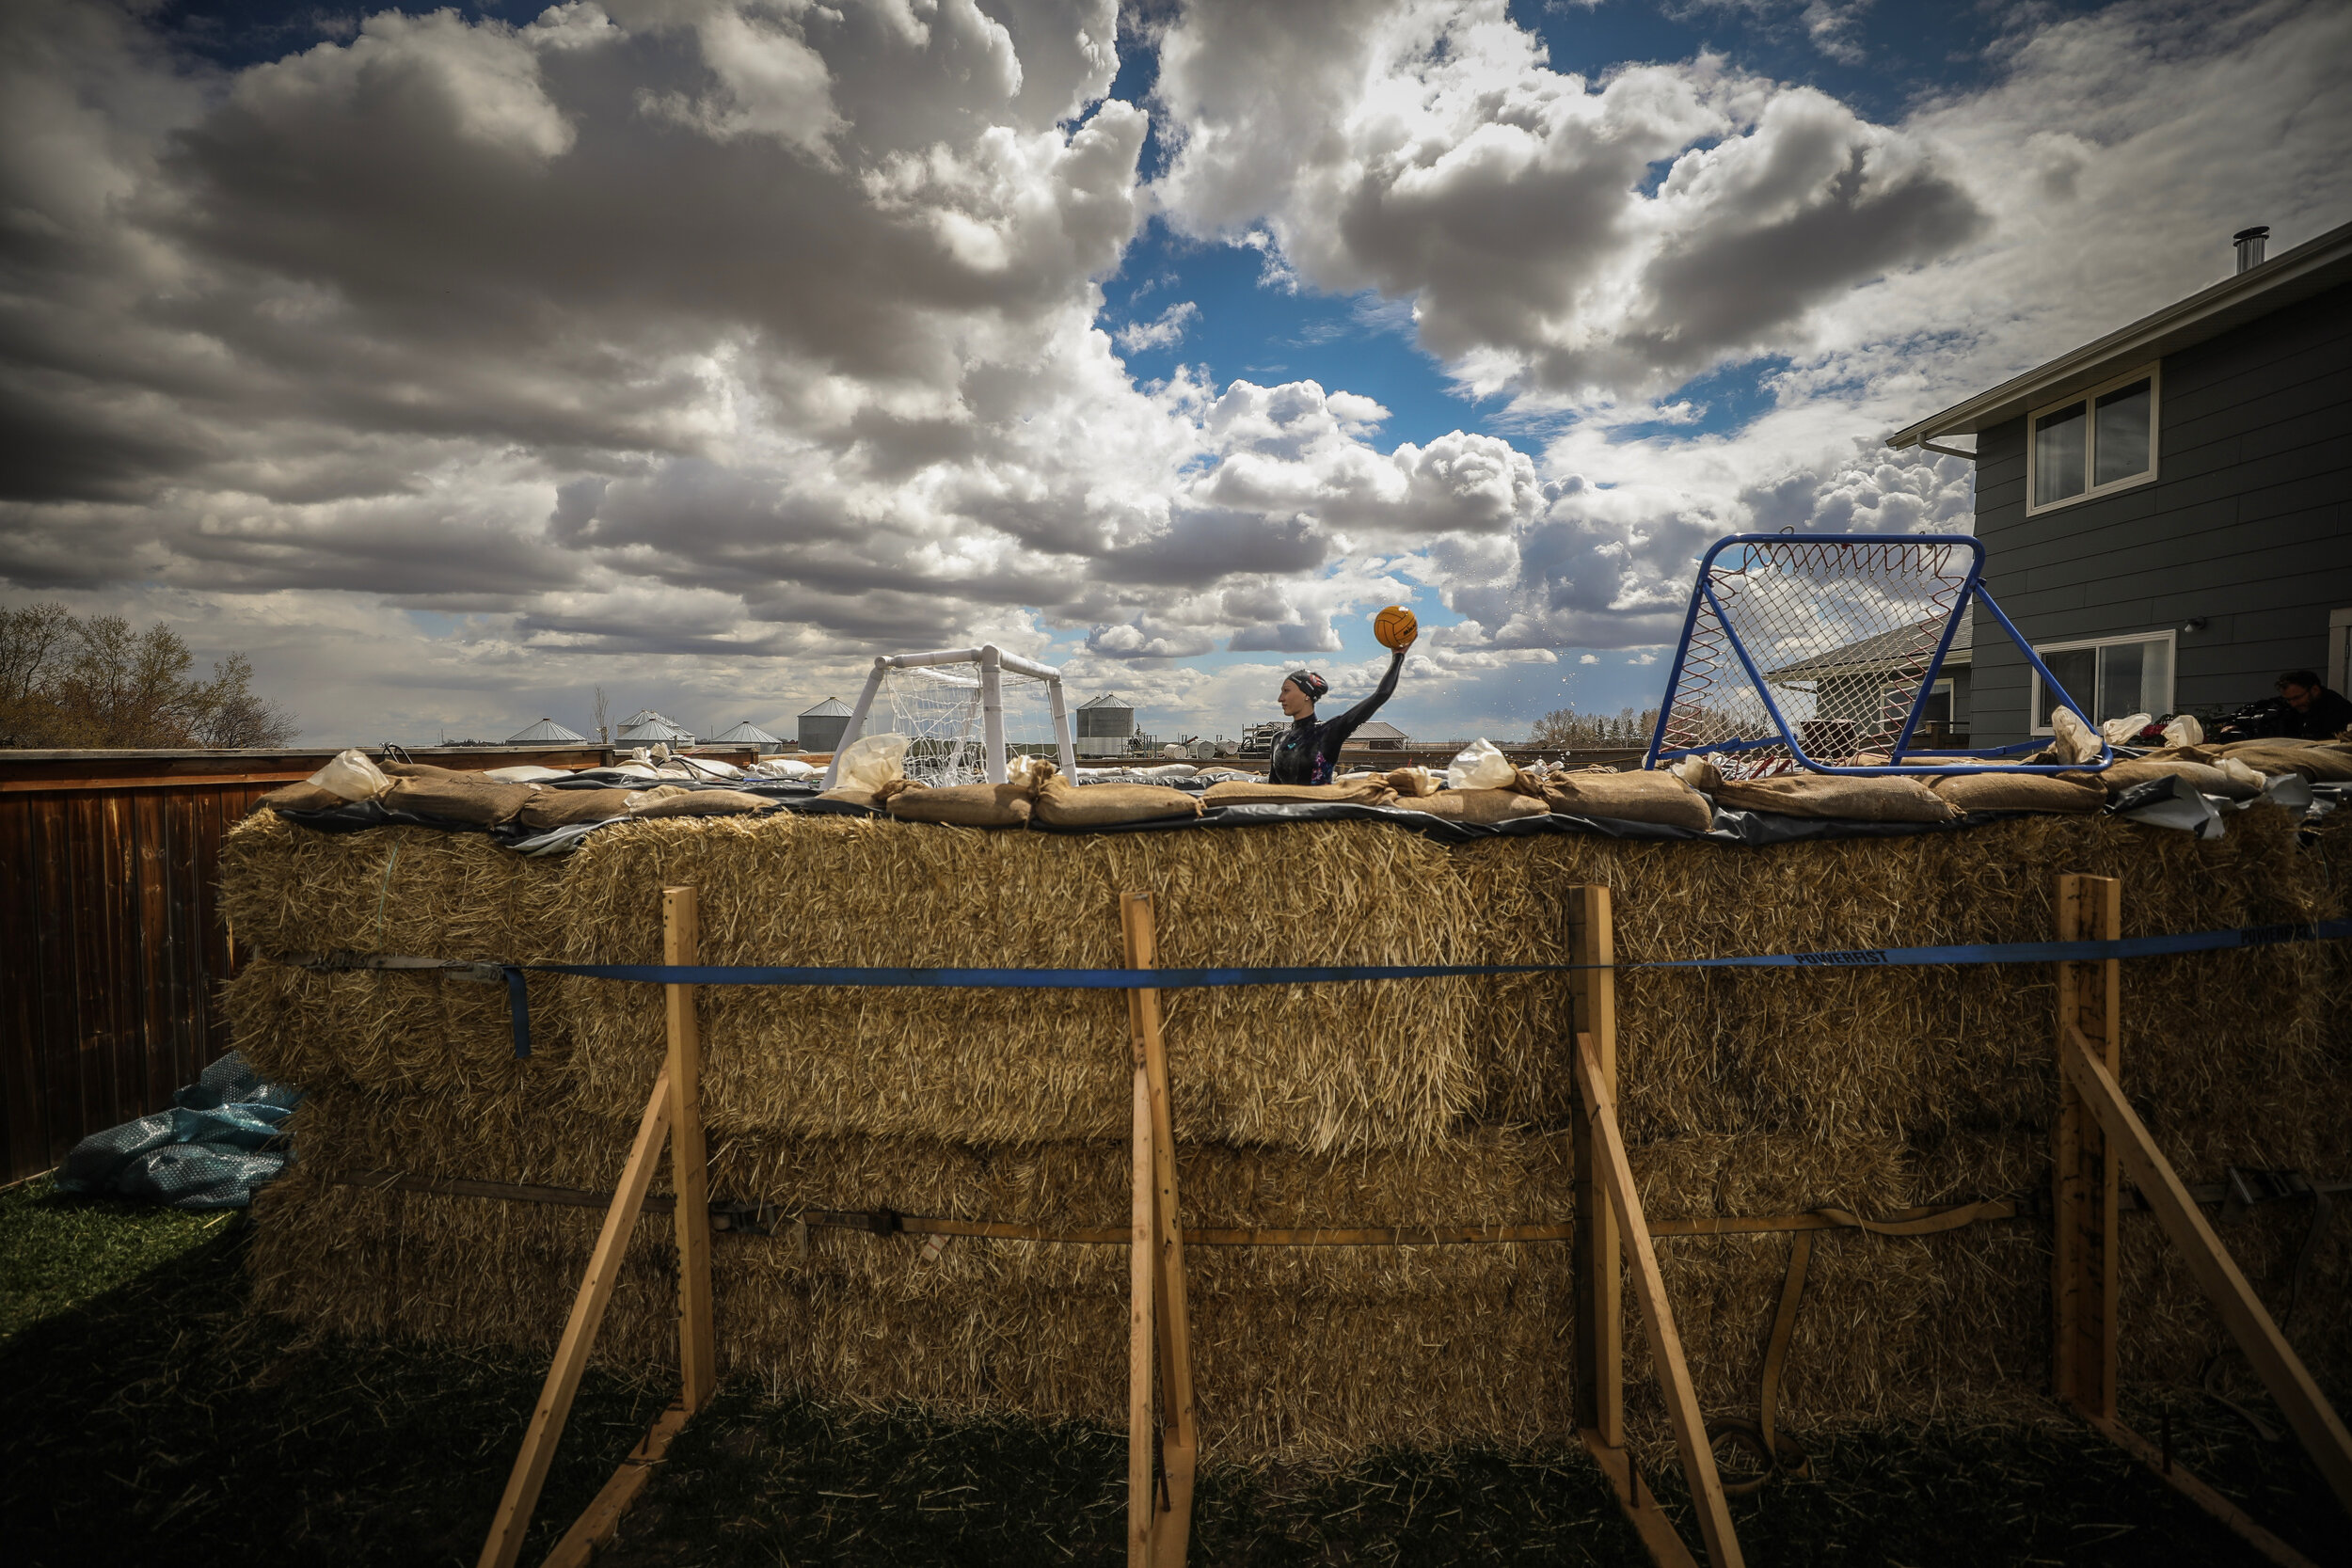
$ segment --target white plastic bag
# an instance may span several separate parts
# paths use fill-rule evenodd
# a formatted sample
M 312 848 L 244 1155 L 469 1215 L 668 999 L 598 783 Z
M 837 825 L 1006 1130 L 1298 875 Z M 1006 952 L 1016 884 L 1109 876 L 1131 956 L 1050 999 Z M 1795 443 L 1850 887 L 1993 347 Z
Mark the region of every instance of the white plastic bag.
M 393 782 L 361 750 L 350 749 L 340 753 L 306 782 L 328 790 L 348 801 L 372 800 L 388 790 Z
M 805 780 L 818 776 L 822 770 L 803 761 L 793 758 L 771 758 L 757 763 L 750 771 L 752 777 L 763 779 L 794 780 Z
M 909 737 L 894 732 L 865 736 L 838 754 L 834 765 L 834 788 L 877 792 L 886 784 L 904 778 L 903 763 L 909 745 Z
M 2163 730 L 2164 743 L 2167 747 L 2195 746 L 2203 744 L 2204 733 L 2201 721 L 2192 715 L 2179 715 L 2169 721 Z
M 2102 751 L 2102 736 L 2072 710 L 2060 705 L 2053 709 L 2052 721 L 2055 748 L 2063 761 L 2070 763 L 2096 762 Z
M 2110 746 L 2131 745 L 2139 734 L 2153 722 L 2153 714 L 2141 712 L 2123 718 L 2106 721 L 2099 726 L 2101 734 Z
M 485 770 L 483 777 L 501 783 L 535 783 L 570 777 L 569 772 L 529 764 Z
M 1499 749 L 1483 737 L 1474 741 L 1454 758 L 1445 773 L 1449 786 L 1455 789 L 1509 787 L 1516 780 L 1516 768 Z

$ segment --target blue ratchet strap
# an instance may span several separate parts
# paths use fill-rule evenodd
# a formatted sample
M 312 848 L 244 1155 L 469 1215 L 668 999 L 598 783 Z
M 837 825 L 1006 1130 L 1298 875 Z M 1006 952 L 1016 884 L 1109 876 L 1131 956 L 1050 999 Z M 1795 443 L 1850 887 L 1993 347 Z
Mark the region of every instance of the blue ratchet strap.
M 529 1055 L 528 1004 L 522 977 L 526 971 L 637 983 L 665 984 L 998 989 L 1170 990 L 1564 973 L 1591 969 L 1788 968 L 1808 969 L 2092 961 L 2156 957 L 2352 938 L 2352 919 L 2123 939 L 1839 950 L 1798 954 L 1650 960 L 1619 964 L 1378 965 L 1137 969 L 950 968 L 818 966 L 718 966 L 532 964 L 505 966 L 517 1057 Z

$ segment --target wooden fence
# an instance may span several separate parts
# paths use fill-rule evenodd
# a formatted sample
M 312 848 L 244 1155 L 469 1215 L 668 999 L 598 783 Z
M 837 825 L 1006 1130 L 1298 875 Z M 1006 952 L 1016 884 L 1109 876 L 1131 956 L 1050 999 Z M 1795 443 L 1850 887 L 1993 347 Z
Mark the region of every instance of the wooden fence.
M 51 1168 L 85 1135 L 167 1107 L 173 1093 L 231 1047 L 217 1004 L 221 986 L 235 974 L 241 956 L 216 905 L 221 842 L 262 793 L 314 772 L 333 751 L 271 752 L 0 752 L 0 1150 L 8 1181 Z M 612 760 L 596 747 L 417 749 L 415 759 L 471 769 L 527 763 L 577 768 Z M 700 753 L 746 763 L 749 754 L 707 750 Z

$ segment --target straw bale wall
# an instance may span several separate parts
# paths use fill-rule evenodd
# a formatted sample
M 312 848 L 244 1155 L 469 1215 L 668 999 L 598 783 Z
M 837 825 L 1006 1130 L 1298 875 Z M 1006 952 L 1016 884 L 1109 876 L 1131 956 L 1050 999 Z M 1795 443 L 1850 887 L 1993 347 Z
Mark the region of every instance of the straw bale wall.
M 658 962 L 663 885 L 698 888 L 705 963 L 1120 966 L 1117 895 L 1152 890 L 1163 964 L 1565 962 L 1569 887 L 1611 886 L 1619 960 L 2049 938 L 2059 872 L 2121 876 L 2127 935 L 2325 918 L 2343 913 L 2342 881 L 2279 811 L 2251 810 L 2215 844 L 2102 818 L 2021 818 L 1959 832 L 1760 849 L 1556 837 L 1446 847 L 1387 826 L 1345 823 L 1090 838 L 823 817 L 647 821 L 600 831 L 564 861 L 525 862 L 476 836 L 396 829 L 333 839 L 257 817 L 230 840 L 228 899 L 242 939 L 277 958 L 338 949 L 477 959 Z M 659 995 L 648 987 L 533 976 L 533 1058 L 513 1062 L 502 990 L 421 974 L 312 974 L 263 960 L 230 988 L 239 1044 L 262 1066 L 318 1090 L 295 1120 L 299 1165 L 257 1205 L 256 1296 L 268 1309 L 346 1332 L 551 1347 L 597 1227 L 596 1211 L 357 1188 L 332 1179 L 368 1169 L 609 1191 L 663 1051 Z M 1659 1219 L 1892 1210 L 2047 1191 L 2055 992 L 2047 967 L 1621 974 L 1620 1106 L 1646 1211 Z M 1547 977 L 1165 993 L 1184 1222 L 1193 1227 L 1512 1223 L 1569 1218 L 1567 982 Z M 747 1202 L 1095 1227 L 1126 1223 L 1130 1100 L 1124 1004 L 1115 992 L 702 990 L 712 1194 Z M 1216 1458 L 1340 1455 L 1382 1443 L 1555 1439 L 1567 1429 L 1567 1245 L 1190 1248 L 1202 1432 Z M 1120 1246 L 964 1238 L 928 1257 L 921 1239 L 815 1227 L 805 1260 L 789 1236 L 721 1236 L 715 1260 L 723 1369 L 834 1397 L 1119 1419 L 1124 1408 L 1125 1254 Z M 2352 1175 L 2352 956 L 2338 942 L 2136 961 L 2124 970 L 2123 1085 L 2187 1180 L 2214 1180 L 2227 1164 Z M 1791 1428 L 2035 1409 L 2047 1370 L 2048 1224 L 2031 1214 L 1923 1238 L 1818 1232 L 1780 1413 Z M 1661 1256 L 1702 1401 L 1711 1414 L 1748 1412 L 1791 1241 L 1779 1234 L 1664 1238 Z M 2125 1376 L 2193 1381 L 2227 1339 L 2149 1219 L 2126 1222 Z M 598 1356 L 638 1367 L 675 1355 L 669 1227 L 648 1220 L 638 1229 Z M 2352 1238 L 2335 1237 L 2317 1254 L 2289 1330 L 2326 1387 L 2352 1390 Z M 2265 1297 L 2282 1311 L 2310 1206 L 2280 1204 L 2222 1232 Z M 1628 1327 L 1636 1430 L 1662 1442 L 1638 1335 Z

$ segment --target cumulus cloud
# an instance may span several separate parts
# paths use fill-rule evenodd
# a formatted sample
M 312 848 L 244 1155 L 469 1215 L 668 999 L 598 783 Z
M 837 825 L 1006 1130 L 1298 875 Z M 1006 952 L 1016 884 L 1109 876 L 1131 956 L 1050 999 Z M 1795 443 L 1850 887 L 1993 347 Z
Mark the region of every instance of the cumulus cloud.
M 1259 711 L 1288 661 L 1339 654 L 1352 617 L 1434 593 L 1454 624 L 1430 624 L 1407 668 L 1488 714 L 1568 647 L 1636 664 L 1676 635 L 1692 556 L 1738 528 L 1945 531 L 1968 524 L 1970 472 L 1962 459 L 1885 453 L 1877 437 L 2226 272 L 2229 230 L 2261 220 L 2288 245 L 2346 216 L 2352 102 L 2332 89 L 2352 11 L 2284 0 L 2211 7 L 2137 0 L 2009 36 L 1989 84 L 1878 125 L 1832 97 L 1708 55 L 1585 77 L 1557 71 L 1500 0 L 1193 3 L 1154 23 L 1159 79 L 1148 103 L 1118 101 L 1115 0 L 957 0 L 835 8 L 787 0 L 570 0 L 524 24 L 384 10 L 279 59 L 224 72 L 175 54 L 135 7 L 21 0 L 0 29 L 0 577 L 86 608 L 198 616 L 200 647 L 244 645 L 342 696 L 291 695 L 300 710 L 469 714 L 511 692 L 660 677 L 767 723 L 853 682 L 872 651 L 987 640 L 1031 652 L 1061 640 L 1074 682 L 1109 682 L 1210 732 L 1226 703 Z M 1320 380 L 1209 383 L 1192 369 L 1139 388 L 1120 356 L 1197 341 L 1215 328 L 1191 299 L 1106 321 L 1104 289 L 1155 211 L 1189 236 L 1253 247 L 1275 287 L 1358 293 L 1469 388 L 1510 401 L 1488 427 L 1393 443 L 1378 399 Z M 1856 7 L 1737 0 L 1838 51 Z M 1726 425 L 1690 378 L 1714 369 L 1746 384 L 1763 411 Z M 1138 172 L 1154 119 L 1171 155 L 1152 185 Z
M 1157 317 L 1148 322 L 1132 323 L 1117 330 L 1113 335 L 1119 346 L 1130 354 L 1172 347 L 1183 339 L 1187 328 L 1199 320 L 1200 310 L 1196 302 L 1181 301 L 1169 306 Z
M 1328 2 L 1271 8 L 1229 2 L 1192 6 L 1165 36 L 1159 89 L 1179 150 L 1157 188 L 1169 214 L 1200 234 L 1235 238 L 1268 231 L 1299 278 L 1319 288 L 1411 297 L 1419 340 L 1478 393 L 1510 390 L 1538 402 L 1656 392 L 1724 359 L 1806 342 L 1810 310 L 1886 268 L 1925 262 L 1973 238 L 1984 222 L 1979 205 L 1915 136 L 1866 122 L 1827 95 L 1743 74 L 1718 57 L 1626 69 L 1599 82 L 1549 70 L 1542 42 L 1512 22 L 1504 0 L 1397 0 L 1367 7 Z

